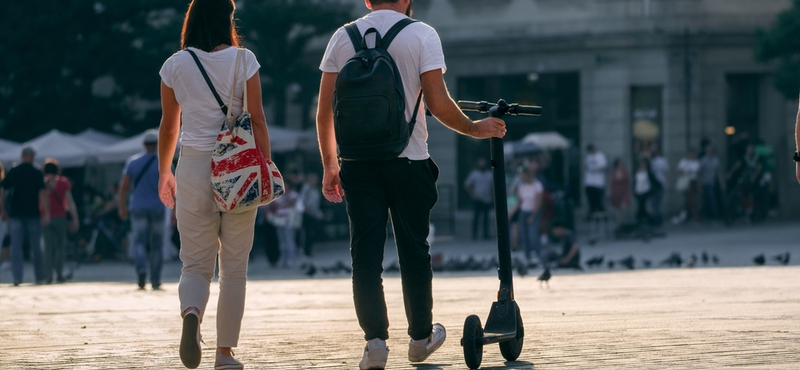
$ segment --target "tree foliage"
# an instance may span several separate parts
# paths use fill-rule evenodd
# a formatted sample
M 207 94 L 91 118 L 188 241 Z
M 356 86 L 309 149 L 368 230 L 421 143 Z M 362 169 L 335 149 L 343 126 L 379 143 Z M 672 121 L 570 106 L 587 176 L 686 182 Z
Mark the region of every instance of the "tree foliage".
M 236 14 L 241 20 L 241 27 L 247 47 L 253 50 L 261 65 L 262 84 L 264 97 L 269 100 L 274 112 L 274 125 L 286 126 L 286 106 L 290 98 L 294 97 L 292 103 L 298 103 L 306 109 L 310 107 L 316 95 L 321 74 L 318 68 L 319 59 L 303 60 L 308 56 L 307 47 L 314 38 L 328 34 L 352 19 L 352 6 L 347 3 L 336 1 L 302 0 L 248 0 Z M 288 91 L 291 85 L 299 87 L 298 91 Z M 309 126 L 309 122 L 302 122 L 303 127 Z
M 777 69 L 773 75 L 773 82 L 776 88 L 788 99 L 797 99 L 800 88 L 800 0 L 794 0 L 791 8 L 779 13 L 771 28 L 767 30 L 759 29 L 756 33 L 757 42 L 756 49 L 756 59 L 763 62 L 777 61 Z

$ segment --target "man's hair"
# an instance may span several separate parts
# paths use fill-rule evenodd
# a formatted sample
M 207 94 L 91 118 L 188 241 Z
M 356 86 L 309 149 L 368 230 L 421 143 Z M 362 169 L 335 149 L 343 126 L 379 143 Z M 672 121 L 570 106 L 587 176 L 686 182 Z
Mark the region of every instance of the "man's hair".
M 389 4 L 389 3 L 393 4 L 398 2 L 398 0 L 370 0 L 370 4 L 374 6 L 375 5 Z
M 56 159 L 52 158 L 47 158 L 44 163 L 43 170 L 44 174 L 49 175 L 57 175 L 59 172 L 59 163 Z
M 223 44 L 238 46 L 240 37 L 231 18 L 235 9 L 234 0 L 192 0 L 185 15 L 181 36 L 181 47 L 184 49 L 191 46 L 210 53 L 217 46 Z

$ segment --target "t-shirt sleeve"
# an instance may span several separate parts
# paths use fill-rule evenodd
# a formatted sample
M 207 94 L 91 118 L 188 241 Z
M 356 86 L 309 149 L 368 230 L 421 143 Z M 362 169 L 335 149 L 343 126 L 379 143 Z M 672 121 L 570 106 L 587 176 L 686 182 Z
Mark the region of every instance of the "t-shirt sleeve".
M 132 161 L 129 157 L 128 161 L 127 159 L 123 168 L 123 173 L 122 171 L 123 176 L 126 175 L 130 176 L 131 166 Z
M 248 80 L 256 74 L 260 68 L 260 64 L 258 62 L 256 57 L 253 52 L 246 48 L 245 57 L 245 62 L 247 77 Z
M 174 74 L 174 68 L 175 64 L 173 60 L 175 56 L 175 55 L 166 60 L 160 69 L 159 74 L 164 84 L 168 87 L 173 88 Z
M 324 54 L 319 68 L 322 72 L 337 73 L 340 71 L 337 51 L 340 51 L 340 44 L 347 34 L 343 27 L 337 30 L 330 39 Z M 345 39 L 349 40 L 349 36 Z
M 446 66 L 440 38 L 437 32 L 431 27 L 427 36 L 423 42 L 420 63 L 420 75 L 427 72 L 438 69 L 442 69 L 442 73 L 446 72 Z

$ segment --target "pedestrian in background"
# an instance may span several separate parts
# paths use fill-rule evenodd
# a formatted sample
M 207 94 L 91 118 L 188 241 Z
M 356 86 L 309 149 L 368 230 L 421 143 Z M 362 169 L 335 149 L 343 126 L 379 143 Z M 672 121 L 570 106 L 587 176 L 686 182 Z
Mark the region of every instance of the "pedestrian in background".
M 658 145 L 654 143 L 651 149 L 651 156 L 650 163 L 652 172 L 654 176 L 659 183 L 657 190 L 652 193 L 650 197 L 654 226 L 661 226 L 663 222 L 662 206 L 664 193 L 667 187 L 669 176 L 669 162 L 663 155 Z
M 45 189 L 48 196 L 50 211 L 50 223 L 43 227 L 44 252 L 44 262 L 47 278 L 47 283 L 51 283 L 55 272 L 57 282 L 63 282 L 67 280 L 63 274 L 64 258 L 68 234 L 77 232 L 79 227 L 79 220 L 75 202 L 71 193 L 72 186 L 68 179 L 60 175 L 60 169 L 58 161 L 52 158 L 47 158 L 44 163 Z M 69 212 L 70 219 L 66 219 Z
M 526 257 L 530 262 L 535 252 L 540 264 L 544 265 L 545 260 L 540 240 L 541 211 L 544 189 L 543 184 L 535 177 L 538 170 L 538 162 L 533 161 L 520 172 L 520 181 L 515 191 L 517 202 L 511 209 L 510 214 L 514 214 L 518 212 L 518 226 L 519 243 L 523 248 Z
M 587 216 L 587 221 L 593 213 L 600 212 L 604 212 L 605 208 L 603 203 L 605 195 L 607 160 L 605 154 L 597 149 L 594 144 L 588 144 L 586 148 L 587 152 L 584 161 L 584 180 L 585 192 L 589 206 L 589 210 Z
M 697 149 L 691 148 L 688 152 L 686 157 L 679 162 L 677 168 L 678 177 L 676 183 L 676 190 L 680 191 L 684 193 L 685 203 L 684 208 L 673 222 L 677 224 L 684 222 L 690 216 L 695 222 L 699 222 L 699 215 L 696 198 L 699 191 L 698 182 L 698 176 L 700 169 L 700 162 L 697 158 Z
M 220 128 L 225 117 L 191 54 L 183 49 L 170 57 L 160 70 L 162 114 L 158 143 L 159 197 L 166 206 L 175 209 L 181 241 L 180 257 L 183 264 L 178 290 L 183 324 L 179 353 L 183 364 L 191 369 L 199 366 L 201 356 L 200 324 L 205 314 L 217 258 L 219 262 L 219 296 L 216 315 L 217 331 L 215 369 L 243 369 L 244 365 L 233 357 L 232 347 L 237 347 L 244 311 L 248 258 L 253 242 L 256 209 L 240 213 L 220 212 L 215 200 L 211 184 L 211 157 Z M 242 113 L 245 82 L 253 133 L 258 146 L 266 158 L 271 158 L 270 144 L 264 112 L 258 71 L 260 67 L 253 53 L 247 50 L 244 54 L 244 79 L 239 79 L 234 86 L 234 67 L 240 43 L 234 20 L 234 0 L 192 0 L 186 13 L 181 36 L 181 47 L 194 52 L 220 96 L 230 97 L 233 89 L 233 104 L 227 107 L 236 118 Z M 176 172 L 172 174 L 172 162 L 179 135 L 181 142 L 181 150 Z
M 44 267 L 41 243 L 42 228 L 48 226 L 50 222 L 50 205 L 45 189 L 44 176 L 41 170 L 33 164 L 36 152 L 32 147 L 26 146 L 21 151 L 21 163 L 11 169 L 3 180 L 2 186 L 6 194 L 6 209 L 10 235 L 13 285 L 17 286 L 22 283 L 24 266 L 23 255 L 23 242 L 27 238 L 34 267 L 36 284 L 46 283 L 47 277 L 47 272 Z
M 446 68 L 440 40 L 435 30 L 421 21 L 405 26 L 387 49 L 396 63 L 405 93 L 405 123 L 417 119 L 406 147 L 397 158 L 377 162 L 345 161 L 339 163 L 334 125 L 333 99 L 339 73 L 355 52 L 345 27 L 337 30 L 329 42 L 320 67 L 323 72 L 320 89 L 317 117 L 317 130 L 324 170 L 323 179 L 323 194 L 327 200 L 338 203 L 346 200 L 350 225 L 353 287 L 356 315 L 367 341 L 359 367 L 363 369 L 384 369 L 388 355 L 386 343 L 389 324 L 381 276 L 387 224 L 390 212 L 399 259 L 410 341 L 408 355 L 411 362 L 425 361 L 446 339 L 445 326 L 433 323 L 432 269 L 427 238 L 430 228 L 430 212 L 438 198 L 436 183 L 439 171 L 427 150 L 427 131 L 424 106 L 414 112 L 420 92 L 425 96 L 425 104 L 435 118 L 448 127 L 462 134 L 476 138 L 503 137 L 506 130 L 503 120 L 490 118 L 474 122 L 464 115 L 449 95 L 443 77 Z M 372 12 L 354 22 L 362 36 L 371 27 L 383 35 L 398 22 L 411 15 L 412 0 L 366 0 L 365 4 Z
M 280 249 L 280 256 L 277 266 L 285 268 L 295 266 L 297 258 L 297 249 L 296 232 L 302 225 L 302 203 L 299 198 L 298 192 L 294 188 L 294 184 L 290 181 L 284 181 L 284 195 L 269 204 L 269 209 L 268 220 L 276 227 L 278 241 Z
M 5 207 L 6 194 L 2 186 L 0 186 L 0 272 L 11 268 L 11 263 L 9 257 L 10 254 L 5 242 L 7 236 L 8 224 L 8 218 Z M 5 170 L 1 162 L 0 164 L 0 185 L 1 185 L 5 175 Z
M 639 159 L 637 170 L 634 176 L 633 190 L 637 201 L 637 209 L 636 214 L 637 224 L 641 227 L 645 227 L 654 225 L 654 218 L 647 208 L 653 194 L 660 191 L 660 183 L 654 175 L 651 169 L 650 163 L 647 158 L 643 157 Z
M 308 173 L 300 191 L 299 197 L 303 205 L 302 220 L 302 244 L 304 255 L 308 257 L 312 256 L 313 252 L 313 247 L 322 226 L 324 215 L 321 209 L 321 200 L 320 177 L 315 173 Z
M 165 226 L 165 208 L 159 198 L 158 191 L 159 175 L 157 159 L 158 136 L 156 132 L 147 132 L 143 139 L 144 153 L 137 154 L 128 159 L 123 172 L 118 191 L 118 215 L 121 220 L 127 220 L 130 216 L 131 231 L 133 235 L 133 242 L 134 256 L 139 289 L 145 289 L 147 274 L 149 265 L 150 281 L 153 290 L 159 290 L 161 285 L 161 274 L 163 263 L 163 237 Z M 128 205 L 128 196 L 130 190 L 130 205 Z
M 703 212 L 708 219 L 714 220 L 718 218 L 719 214 L 719 200 L 717 190 L 717 186 L 720 180 L 720 159 L 716 156 L 712 143 L 705 146 L 705 154 L 700 160 L 700 165 L 699 176 L 702 189 L 703 203 Z
M 617 157 L 614 161 L 610 174 L 609 187 L 609 203 L 617 211 L 617 220 L 622 221 L 625 217 L 625 213 L 628 207 L 631 203 L 631 184 L 630 173 L 622 160 Z
M 465 188 L 472 200 L 473 209 L 472 230 L 472 239 L 477 240 L 482 229 L 483 239 L 489 239 L 489 214 L 493 205 L 493 176 L 485 158 L 479 158 L 474 167 L 467 177 L 464 183 Z

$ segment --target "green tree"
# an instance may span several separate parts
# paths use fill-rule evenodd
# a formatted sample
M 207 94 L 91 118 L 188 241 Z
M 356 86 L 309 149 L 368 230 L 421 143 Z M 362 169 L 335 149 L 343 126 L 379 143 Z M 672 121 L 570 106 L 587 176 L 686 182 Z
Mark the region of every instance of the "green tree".
M 122 134 L 136 133 L 158 124 L 159 68 L 170 55 L 179 49 L 179 39 L 182 15 L 186 7 L 186 0 L 133 0 L 127 1 L 56 0 L 35 2 L 17 1 L 0 1 L 0 50 L 5 51 L 0 61 L 0 137 L 13 140 L 24 141 L 54 128 L 68 132 L 77 132 L 89 127 L 104 131 L 115 131 Z
M 319 62 L 319 58 L 309 58 L 307 47 L 314 38 L 328 34 L 353 18 L 353 7 L 349 4 L 337 1 L 301 0 L 247 0 L 236 15 L 241 19 L 242 32 L 245 37 L 245 43 L 256 55 L 261 65 L 263 96 L 271 103 L 274 113 L 274 125 L 286 126 L 286 107 L 291 97 L 293 103 L 298 103 L 307 111 L 311 106 L 316 95 L 321 74 L 317 67 Z M 288 88 L 296 83 L 300 91 L 288 92 Z M 305 114 L 301 126 L 306 127 L 311 125 Z
M 794 0 L 790 8 L 780 13 L 769 30 L 760 29 L 756 31 L 757 44 L 756 49 L 756 60 L 763 62 L 777 61 L 777 69 L 773 75 L 773 82 L 776 88 L 788 99 L 797 99 L 800 88 L 800 0 Z

